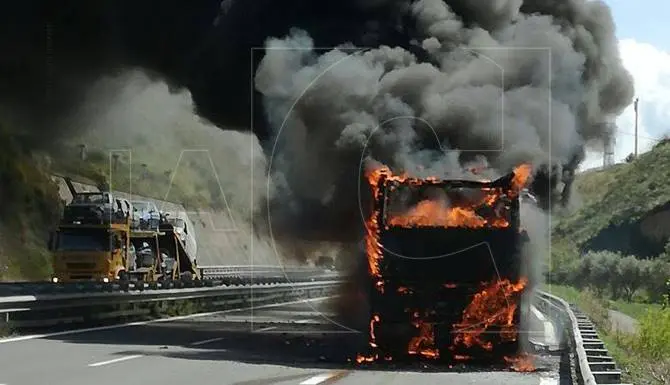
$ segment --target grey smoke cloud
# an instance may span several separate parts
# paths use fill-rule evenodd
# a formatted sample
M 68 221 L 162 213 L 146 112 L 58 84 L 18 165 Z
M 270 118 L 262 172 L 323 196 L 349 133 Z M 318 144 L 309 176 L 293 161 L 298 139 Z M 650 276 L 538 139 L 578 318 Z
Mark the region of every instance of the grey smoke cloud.
M 612 128 L 602 122 L 611 120 L 631 102 L 634 92 L 631 75 L 622 67 L 609 8 L 601 1 L 574 0 L 563 2 L 536 0 L 463 1 L 421 0 L 398 2 L 398 12 L 409 17 L 416 30 L 411 40 L 428 52 L 429 60 L 421 60 L 403 48 L 382 46 L 356 50 L 349 43 L 326 52 L 313 49 L 313 40 L 304 31 L 294 30 L 287 36 L 267 39 L 266 53 L 255 75 L 255 87 L 260 93 L 276 139 L 269 173 L 274 182 L 274 202 L 291 202 L 271 205 L 272 221 L 299 231 L 306 226 L 322 228 L 327 237 L 342 237 L 356 226 L 342 228 L 342 224 L 361 220 L 346 213 L 357 212 L 361 159 L 366 157 L 417 176 L 462 177 L 470 161 L 487 163 L 493 173 L 505 173 L 523 161 L 537 165 L 570 163 L 574 157 L 581 158 L 585 144 L 602 142 Z M 322 218 L 322 224 L 306 223 L 316 217 Z

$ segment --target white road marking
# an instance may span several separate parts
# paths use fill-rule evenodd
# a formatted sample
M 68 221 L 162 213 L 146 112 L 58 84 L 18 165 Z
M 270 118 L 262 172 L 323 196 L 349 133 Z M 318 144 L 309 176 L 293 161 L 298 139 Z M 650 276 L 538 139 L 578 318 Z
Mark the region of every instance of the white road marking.
M 540 381 L 539 385 L 558 385 L 558 379 L 555 378 L 543 377 L 540 380 Z
M 219 338 L 214 338 L 200 341 L 194 342 L 189 345 L 193 346 L 197 346 L 202 345 L 213 342 L 219 341 L 225 339 L 221 337 Z
M 276 329 L 278 327 L 276 326 L 270 326 L 268 327 L 262 328 L 258 330 L 255 331 L 257 332 L 262 332 Z
M 142 355 L 129 355 L 131 356 L 126 356 L 115 359 L 95 363 L 87 365 L 90 367 L 97 367 L 110 364 L 129 360 L 137 358 L 142 357 Z
M 71 330 L 44 334 L 29 335 L 9 338 L 0 338 L 0 344 L 15 342 L 66 335 L 78 334 L 99 331 L 110 330 L 127 327 L 140 326 L 156 323 L 183 320 L 230 313 L 248 310 L 269 308 L 302 303 L 323 301 L 329 299 L 337 297 L 335 296 L 329 296 L 327 297 L 321 297 L 310 299 L 306 299 L 288 302 L 258 306 L 253 306 L 242 308 L 211 312 L 164 318 L 146 321 L 140 321 L 123 324 L 89 328 Z
M 314 321 L 310 319 L 304 319 L 300 320 L 294 321 L 294 323 L 303 324 L 307 323 L 311 323 Z
M 300 385 L 316 385 L 326 381 L 334 377 L 339 373 L 335 372 L 330 372 L 332 373 L 327 373 L 318 375 L 310 378 L 300 383 Z

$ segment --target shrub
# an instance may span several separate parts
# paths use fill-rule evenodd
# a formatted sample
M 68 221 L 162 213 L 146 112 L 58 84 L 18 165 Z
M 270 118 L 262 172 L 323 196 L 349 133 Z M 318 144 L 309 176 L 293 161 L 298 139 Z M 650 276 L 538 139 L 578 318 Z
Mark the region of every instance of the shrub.
M 633 342 L 638 350 L 646 353 L 649 357 L 658 359 L 668 357 L 670 357 L 670 308 L 658 310 L 650 310 L 640 321 L 638 338 Z
M 598 297 L 588 290 L 586 290 L 581 295 L 577 305 L 584 313 L 588 314 L 592 322 L 601 330 L 611 330 L 611 322 L 609 318 L 609 314 L 606 301 Z
M 599 252 L 591 252 L 583 257 L 590 259 L 590 273 L 588 278 L 590 287 L 595 291 L 598 296 L 603 296 L 603 295 L 607 289 L 611 289 L 613 293 L 618 293 L 619 284 L 617 284 L 619 276 L 617 266 L 621 258 L 620 254 L 607 251 L 603 251 Z
M 644 284 L 645 278 L 642 264 L 638 259 L 633 256 L 627 256 L 619 260 L 617 268 L 621 281 L 621 286 L 624 292 L 624 297 L 628 302 L 632 301 L 634 295 L 640 287 Z
M 666 282 L 670 276 L 670 263 L 662 259 L 657 259 L 646 264 L 644 273 L 645 279 L 644 287 L 647 291 L 650 300 L 655 303 L 659 303 L 663 301 L 663 297 L 667 290 Z

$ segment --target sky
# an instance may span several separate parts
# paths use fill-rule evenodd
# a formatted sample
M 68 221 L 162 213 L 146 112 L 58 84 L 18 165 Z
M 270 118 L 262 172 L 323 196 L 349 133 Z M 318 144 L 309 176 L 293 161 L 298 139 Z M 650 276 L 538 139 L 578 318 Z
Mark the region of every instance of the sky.
M 617 30 L 621 55 L 624 65 L 632 75 L 635 82 L 636 96 L 640 98 L 639 107 L 639 127 L 638 152 L 643 152 L 651 148 L 655 142 L 652 138 L 660 138 L 670 133 L 670 24 L 666 21 L 670 13 L 670 0 L 603 0 L 610 6 Z M 618 130 L 615 151 L 615 161 L 619 162 L 634 151 L 634 110 L 631 104 L 617 120 Z M 585 169 L 602 166 L 604 156 L 600 153 L 590 153 L 581 168 Z

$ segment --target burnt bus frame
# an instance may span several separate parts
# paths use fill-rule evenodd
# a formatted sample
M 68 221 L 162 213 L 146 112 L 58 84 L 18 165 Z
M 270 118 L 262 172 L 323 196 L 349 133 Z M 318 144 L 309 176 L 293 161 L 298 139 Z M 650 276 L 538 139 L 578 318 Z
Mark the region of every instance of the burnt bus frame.
M 380 199 L 375 199 L 373 203 L 373 212 L 377 211 L 378 216 L 377 220 L 380 225 L 380 231 L 385 222 L 388 200 L 388 189 L 393 186 L 410 185 L 419 185 L 440 187 L 446 189 L 454 188 L 489 189 L 497 189 L 503 192 L 508 192 L 512 190 L 512 182 L 515 175 L 513 172 L 493 181 L 452 180 L 428 180 L 409 178 L 403 181 L 388 180 L 388 178 L 383 174 L 378 181 Z M 518 195 L 510 199 L 510 227 L 516 229 L 520 229 L 520 200 Z
M 373 212 L 376 212 L 379 226 L 377 236 L 381 238 L 381 233 L 385 231 L 386 225 L 385 219 L 388 200 L 389 188 L 405 185 L 410 185 L 434 186 L 446 189 L 454 188 L 491 189 L 499 190 L 503 193 L 508 193 L 512 191 L 512 182 L 515 175 L 513 172 L 493 181 L 451 180 L 437 180 L 408 178 L 402 181 L 391 180 L 384 174 L 378 180 L 378 195 L 373 198 Z M 396 294 L 389 297 L 390 293 L 380 294 L 375 285 L 377 280 L 371 279 L 368 287 L 369 295 L 370 316 L 377 314 L 381 316 L 382 321 L 378 324 L 376 344 L 383 354 L 389 354 L 397 359 L 402 357 L 409 358 L 406 354 L 406 346 L 397 343 L 404 338 L 403 332 L 398 333 L 396 327 L 401 325 L 395 324 L 388 325 L 384 323 L 385 315 L 389 302 L 394 297 L 399 299 Z M 513 196 L 507 195 L 510 199 L 509 208 L 510 225 L 508 229 L 517 233 L 520 231 L 520 200 L 519 195 Z M 518 342 L 506 346 L 500 353 L 504 354 L 514 352 L 518 347 Z M 515 324 L 520 327 L 520 312 L 517 308 L 515 315 Z M 449 357 L 444 355 L 440 358 L 449 361 Z M 445 346 L 438 345 L 437 347 L 444 351 Z M 380 279 L 385 280 L 383 270 Z M 481 357 L 485 360 L 493 358 L 492 357 Z M 382 250 L 382 260 L 385 254 Z

